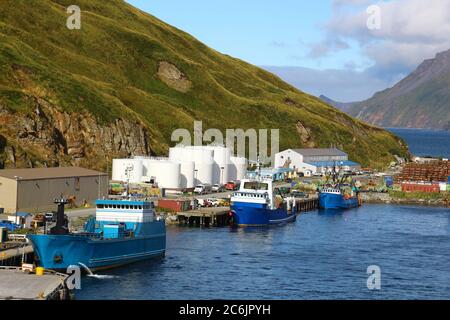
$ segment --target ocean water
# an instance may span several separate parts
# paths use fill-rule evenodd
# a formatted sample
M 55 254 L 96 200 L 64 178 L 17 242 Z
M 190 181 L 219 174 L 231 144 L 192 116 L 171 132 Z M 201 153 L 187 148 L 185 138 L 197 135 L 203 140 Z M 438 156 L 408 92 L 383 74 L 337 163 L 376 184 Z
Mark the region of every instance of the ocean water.
M 392 128 L 387 129 L 405 140 L 408 144 L 413 155 L 420 156 L 429 156 L 450 158 L 450 131 L 441 131 L 418 129 Z
M 164 258 L 135 264 L 99 273 L 111 277 L 82 277 L 82 290 L 76 292 L 76 299 L 450 299 L 450 209 L 409 206 L 377 205 L 366 205 L 360 208 L 334 213 L 317 211 L 300 215 L 295 223 L 264 229 L 246 229 L 214 228 L 210 229 L 169 227 L 167 234 L 167 252 Z M 381 289 L 373 291 L 367 288 L 367 268 L 373 264 L 381 269 Z

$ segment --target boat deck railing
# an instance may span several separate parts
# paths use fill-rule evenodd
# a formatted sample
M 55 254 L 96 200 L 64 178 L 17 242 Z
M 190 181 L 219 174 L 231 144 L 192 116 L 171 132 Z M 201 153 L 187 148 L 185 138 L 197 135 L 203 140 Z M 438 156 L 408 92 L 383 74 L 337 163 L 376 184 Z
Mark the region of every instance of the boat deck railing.
M 99 233 L 79 232 L 81 233 L 73 233 L 73 235 L 80 237 L 95 239 L 102 239 L 106 240 L 113 239 L 118 239 L 116 238 L 105 238 L 103 232 Z M 119 238 L 134 238 L 135 234 L 135 232 L 133 231 L 124 231 Z
M 234 192 L 232 196 L 250 197 L 255 198 L 268 198 L 268 193 L 261 193 L 253 192 L 241 191 L 237 191 L 239 192 Z

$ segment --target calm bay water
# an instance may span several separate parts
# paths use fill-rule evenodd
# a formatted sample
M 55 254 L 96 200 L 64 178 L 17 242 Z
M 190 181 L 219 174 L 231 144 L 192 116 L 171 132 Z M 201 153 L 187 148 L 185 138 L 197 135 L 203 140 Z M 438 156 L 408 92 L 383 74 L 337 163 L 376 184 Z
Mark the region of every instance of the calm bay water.
M 450 158 L 450 131 L 438 131 L 418 129 L 392 128 L 387 129 L 392 132 L 398 136 L 404 139 L 408 144 L 410 148 L 411 153 L 417 156 L 429 156 Z
M 99 273 L 115 277 L 109 279 L 83 278 L 81 291 L 76 292 L 76 299 L 450 299 L 450 209 L 407 206 L 367 205 L 360 208 L 338 213 L 327 213 L 320 211 L 300 215 L 295 223 L 267 229 L 234 230 L 227 228 L 204 229 L 168 227 L 166 256 L 160 260 L 143 262 Z M 382 273 L 380 292 L 367 290 L 367 267 L 371 265 L 379 265 Z

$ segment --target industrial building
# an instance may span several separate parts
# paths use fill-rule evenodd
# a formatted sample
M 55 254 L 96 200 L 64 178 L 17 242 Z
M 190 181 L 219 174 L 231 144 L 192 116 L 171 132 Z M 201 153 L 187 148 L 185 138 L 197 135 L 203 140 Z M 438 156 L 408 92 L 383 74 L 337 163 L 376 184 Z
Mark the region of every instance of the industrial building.
M 181 190 L 192 189 L 199 184 L 225 184 L 231 180 L 241 180 L 246 176 L 248 162 L 246 158 L 235 157 L 231 156 L 231 149 L 221 146 L 177 146 L 170 149 L 168 158 L 141 157 L 136 157 L 132 159 L 117 159 L 113 160 L 112 180 L 133 183 L 155 183 L 161 188 L 176 190 Z
M 92 203 L 97 199 L 108 195 L 108 174 L 78 167 L 57 167 L 55 168 L 10 169 L 6 169 L 0 170 L 0 208 L 4 208 L 4 213 L 14 213 L 18 211 L 29 212 L 40 212 L 51 211 L 55 209 L 53 199 L 63 197 L 68 199 L 75 205 L 80 206 L 88 203 Z
M 336 148 L 309 148 L 305 149 L 288 149 L 278 153 L 275 156 L 275 168 L 290 168 L 307 176 L 316 173 L 324 173 L 330 170 L 335 166 L 339 167 L 343 170 L 355 170 L 360 169 L 361 165 L 353 161 L 349 161 L 348 154 Z

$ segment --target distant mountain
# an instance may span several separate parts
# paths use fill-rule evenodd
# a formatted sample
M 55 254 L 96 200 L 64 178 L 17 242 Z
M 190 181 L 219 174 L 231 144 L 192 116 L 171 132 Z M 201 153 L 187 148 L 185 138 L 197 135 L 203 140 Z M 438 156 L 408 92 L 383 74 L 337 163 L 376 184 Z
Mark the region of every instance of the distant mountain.
M 434 59 L 425 60 L 417 69 L 393 87 L 377 93 L 370 99 L 360 102 L 352 104 L 346 110 L 349 114 L 367 122 L 384 127 L 402 127 L 419 128 L 448 129 L 450 121 L 450 50 L 444 52 L 438 53 Z
M 319 98 L 326 103 L 335 107 L 342 111 L 347 112 L 349 112 L 355 103 L 352 102 L 346 103 L 335 101 L 329 98 L 324 95 L 320 95 Z

